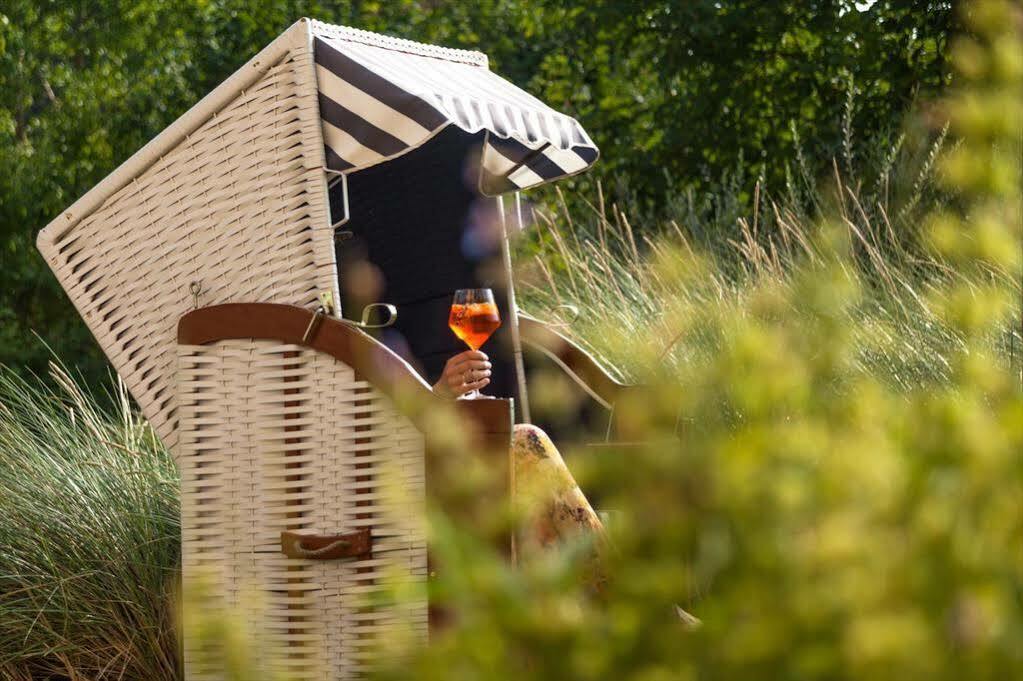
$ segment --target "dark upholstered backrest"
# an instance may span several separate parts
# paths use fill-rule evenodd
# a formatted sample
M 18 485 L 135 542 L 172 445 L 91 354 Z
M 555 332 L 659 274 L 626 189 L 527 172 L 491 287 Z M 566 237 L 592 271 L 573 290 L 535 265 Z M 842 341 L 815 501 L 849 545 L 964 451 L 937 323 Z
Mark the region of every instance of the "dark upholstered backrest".
M 453 292 L 458 288 L 493 287 L 503 319 L 507 320 L 506 278 L 501 267 L 500 230 L 494 199 L 480 195 L 474 185 L 483 135 L 471 135 L 452 126 L 440 132 L 429 143 L 396 159 L 351 174 L 348 179 L 349 221 L 339 229 L 338 264 L 342 296 L 341 309 L 346 317 L 359 318 L 366 303 L 386 302 L 398 306 L 397 324 L 380 332 L 380 339 L 411 362 L 431 384 L 437 380 L 447 359 L 467 348 L 446 326 Z M 483 348 L 495 364 L 492 383 L 484 392 L 493 396 L 514 397 L 516 391 L 508 328 L 505 323 Z M 331 189 L 332 213 L 339 216 L 340 184 Z

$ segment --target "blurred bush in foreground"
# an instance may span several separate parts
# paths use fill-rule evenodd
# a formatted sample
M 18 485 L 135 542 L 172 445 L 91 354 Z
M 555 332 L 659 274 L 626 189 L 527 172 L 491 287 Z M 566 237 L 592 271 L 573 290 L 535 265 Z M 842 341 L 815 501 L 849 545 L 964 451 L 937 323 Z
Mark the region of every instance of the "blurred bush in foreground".
M 636 372 L 649 389 L 617 406 L 621 438 L 643 446 L 573 453 L 584 488 L 620 514 L 615 525 L 611 584 L 603 599 L 593 601 L 582 592 L 572 551 L 526 561 L 515 571 L 440 521 L 434 549 L 449 560 L 461 556 L 467 567 L 454 574 L 439 574 L 437 588 L 462 616 L 391 678 L 464 679 L 512 678 L 673 679 L 975 679 L 1015 677 L 1023 668 L 1023 569 L 1019 543 L 1023 530 L 1023 407 L 1018 376 L 992 340 L 1018 314 L 1020 265 L 1020 132 L 1023 119 L 1023 17 L 1018 3 L 995 0 L 968 5 L 963 16 L 973 35 L 955 45 L 960 87 L 943 105 L 956 143 L 938 157 L 939 179 L 951 195 L 947 206 L 924 217 L 921 246 L 953 273 L 920 290 L 917 303 L 956 340 L 942 354 L 948 369 L 940 381 L 898 384 L 864 369 L 857 311 L 867 297 L 854 234 L 837 214 L 807 238 L 806 257 L 793 260 L 783 276 L 749 277 L 743 294 L 701 305 L 698 298 L 664 297 L 647 313 L 663 330 L 593 318 L 590 338 L 641 367 L 661 366 L 667 341 L 712 349 L 679 357 L 670 370 Z M 650 270 L 667 291 L 707 291 L 708 265 L 696 250 L 661 250 Z M 691 631 L 674 615 L 676 602 L 703 619 L 703 626 Z M 593 264 L 589 286 L 615 287 L 614 277 Z
M 147 424 L 139 419 L 123 386 L 114 395 L 114 405 L 83 390 L 67 372 L 54 366 L 52 384 L 22 378 L 0 366 L 0 679 L 15 681 L 34 679 L 142 679 L 161 681 L 178 678 L 174 608 L 180 551 L 178 480 L 173 461 Z

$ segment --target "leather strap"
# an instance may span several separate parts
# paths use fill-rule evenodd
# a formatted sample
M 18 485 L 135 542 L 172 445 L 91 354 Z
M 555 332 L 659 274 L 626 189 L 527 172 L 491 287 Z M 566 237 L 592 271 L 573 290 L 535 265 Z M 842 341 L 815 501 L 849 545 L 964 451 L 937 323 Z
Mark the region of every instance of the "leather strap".
M 300 559 L 329 560 L 367 556 L 371 553 L 371 538 L 369 530 L 360 530 L 355 532 L 333 535 L 320 535 L 302 534 L 291 531 L 285 531 L 281 533 L 281 551 L 290 558 Z

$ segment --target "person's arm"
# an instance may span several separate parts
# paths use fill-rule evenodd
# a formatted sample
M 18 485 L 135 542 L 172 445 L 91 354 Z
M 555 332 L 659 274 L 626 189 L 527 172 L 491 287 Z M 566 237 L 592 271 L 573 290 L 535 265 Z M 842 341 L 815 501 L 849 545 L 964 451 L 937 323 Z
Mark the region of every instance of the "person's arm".
M 490 383 L 491 367 L 488 356 L 484 352 L 467 350 L 452 357 L 446 363 L 441 376 L 433 387 L 433 392 L 441 397 L 456 398 L 470 391 L 481 389 Z

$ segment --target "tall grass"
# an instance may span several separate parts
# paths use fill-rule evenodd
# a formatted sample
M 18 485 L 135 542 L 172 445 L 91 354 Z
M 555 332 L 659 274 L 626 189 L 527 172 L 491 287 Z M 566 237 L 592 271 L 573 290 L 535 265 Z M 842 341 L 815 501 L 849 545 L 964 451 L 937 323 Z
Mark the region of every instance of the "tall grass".
M 638 356 L 611 342 L 601 329 L 609 325 L 661 339 L 664 351 L 656 359 L 674 365 L 719 350 L 706 337 L 665 325 L 668 304 L 711 312 L 716 308 L 742 308 L 756 283 L 787 281 L 801 266 L 818 264 L 830 257 L 836 235 L 854 255 L 846 268 L 864 293 L 859 305 L 846 313 L 849 327 L 858 335 L 860 368 L 906 390 L 949 378 L 949 357 L 962 348 L 962 340 L 934 308 L 934 294 L 960 275 L 928 246 L 921 227 L 927 213 L 941 208 L 947 198 L 935 187 L 935 161 L 948 144 L 945 129 L 925 142 L 907 143 L 907 135 L 877 138 L 859 149 L 848 141 L 828 178 L 814 179 L 802 153 L 789 165 L 787 185 L 774 192 L 755 179 L 747 186 L 740 170 L 724 179 L 722 192 L 700 196 L 685 190 L 668 199 L 658 217 L 647 215 L 645 224 L 635 223 L 627 194 L 622 203 L 608 201 L 598 182 L 595 200 L 568 199 L 557 189 L 550 201 L 531 210 L 535 229 L 524 245 L 519 284 L 523 307 L 547 319 L 560 320 L 570 334 L 625 375 L 638 375 L 654 367 L 637 365 Z M 701 271 L 682 280 L 665 275 L 664 262 L 681 252 L 699 256 Z M 1023 342 L 1017 320 L 991 339 L 992 345 L 1018 361 Z M 1003 280 L 1006 274 L 992 271 L 990 277 Z M 853 138 L 846 120 L 844 139 Z
M 179 557 L 178 480 L 173 462 L 148 425 L 137 416 L 122 385 L 113 395 L 113 408 L 81 388 L 63 368 L 53 367 L 54 385 L 40 380 L 27 381 L 0 366 L 0 678 L 15 681 L 34 679 L 123 679 L 156 680 L 177 678 L 177 650 L 173 620 Z

